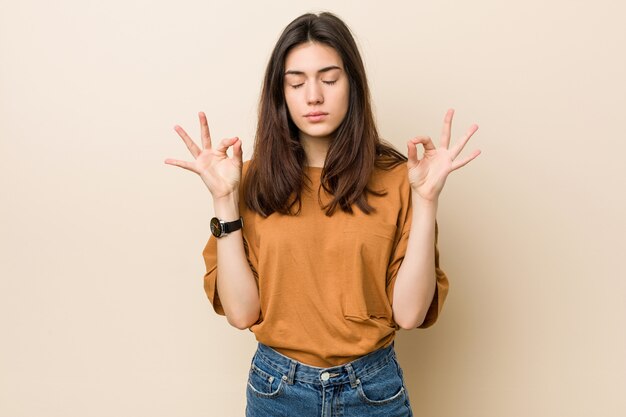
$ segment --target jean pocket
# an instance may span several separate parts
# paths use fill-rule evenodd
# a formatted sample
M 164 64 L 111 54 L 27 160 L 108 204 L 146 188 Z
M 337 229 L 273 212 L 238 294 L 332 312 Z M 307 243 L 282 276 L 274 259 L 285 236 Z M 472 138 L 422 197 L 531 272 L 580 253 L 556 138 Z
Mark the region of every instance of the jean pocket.
M 250 367 L 247 386 L 251 394 L 261 398 L 275 398 L 281 395 L 284 389 L 284 385 L 286 378 L 286 376 L 281 375 L 277 372 L 257 363 L 253 362 Z
M 357 379 L 357 391 L 361 400 L 365 403 L 371 405 L 384 405 L 396 401 L 405 401 L 406 391 L 400 371 L 399 366 L 393 357 L 391 360 L 378 371 Z

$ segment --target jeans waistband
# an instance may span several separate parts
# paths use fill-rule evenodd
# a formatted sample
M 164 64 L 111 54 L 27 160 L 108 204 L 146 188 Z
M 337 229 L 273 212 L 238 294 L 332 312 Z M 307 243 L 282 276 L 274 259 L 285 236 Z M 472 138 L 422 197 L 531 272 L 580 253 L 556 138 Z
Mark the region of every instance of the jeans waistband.
M 326 386 L 343 384 L 349 382 L 353 388 L 358 384 L 358 378 L 376 372 L 386 365 L 389 361 L 395 358 L 394 342 L 387 346 L 374 351 L 345 364 L 327 368 L 323 368 L 307 365 L 286 356 L 266 345 L 258 342 L 258 347 L 252 361 L 259 360 L 279 372 L 287 383 L 292 384 L 297 381 Z

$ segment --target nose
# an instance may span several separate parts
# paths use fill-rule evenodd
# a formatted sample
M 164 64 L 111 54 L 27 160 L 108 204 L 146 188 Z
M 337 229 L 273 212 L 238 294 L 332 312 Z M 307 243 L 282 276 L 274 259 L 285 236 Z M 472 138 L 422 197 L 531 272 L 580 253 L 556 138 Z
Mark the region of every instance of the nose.
M 321 86 L 315 82 L 307 83 L 307 101 L 309 105 L 319 104 L 323 103 L 324 100 Z

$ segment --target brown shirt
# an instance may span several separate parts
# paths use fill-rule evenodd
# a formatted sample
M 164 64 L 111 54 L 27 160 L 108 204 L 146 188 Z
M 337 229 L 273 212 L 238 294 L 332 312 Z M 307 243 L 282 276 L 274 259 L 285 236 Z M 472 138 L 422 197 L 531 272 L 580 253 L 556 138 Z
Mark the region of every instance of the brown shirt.
M 392 310 L 393 290 L 397 273 L 406 252 L 411 220 L 411 195 L 406 162 L 388 171 L 375 169 L 370 179 L 370 188 L 377 191 L 386 190 L 385 196 L 368 195 L 368 203 L 377 210 L 368 216 L 355 206 L 353 215 L 339 210 L 327 217 L 318 200 L 318 188 L 323 204 L 331 200 L 320 184 L 321 168 L 305 167 L 313 191 L 303 190 L 301 212 L 294 217 L 275 213 L 265 218 L 247 208 L 242 197 L 240 201 L 240 213 L 244 220 L 243 237 L 248 259 L 259 288 L 261 311 L 260 319 L 250 327 L 257 340 L 298 361 L 312 366 L 329 367 L 346 363 L 391 343 L 399 327 L 393 319 Z M 207 272 L 204 277 L 205 291 L 216 312 L 224 316 L 216 286 L 217 272 L 216 239 L 211 236 L 203 252 Z M 448 279 L 439 266 L 436 228 L 435 255 L 437 285 L 435 295 L 422 328 L 429 327 L 436 321 L 448 291 Z M 242 171 L 245 176 L 247 161 Z

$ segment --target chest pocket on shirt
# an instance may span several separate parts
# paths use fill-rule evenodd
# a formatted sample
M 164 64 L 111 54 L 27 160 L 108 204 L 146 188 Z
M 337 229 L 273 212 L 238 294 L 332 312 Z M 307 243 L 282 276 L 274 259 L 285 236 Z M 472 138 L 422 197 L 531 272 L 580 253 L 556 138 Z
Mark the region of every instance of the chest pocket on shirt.
M 361 321 L 376 318 L 384 318 L 390 321 L 392 316 L 391 304 L 386 294 L 386 276 L 397 227 L 393 224 L 366 222 L 349 222 L 342 230 L 343 247 L 346 252 L 337 256 L 344 258 L 344 274 L 345 280 L 343 304 L 344 317 L 349 320 Z

